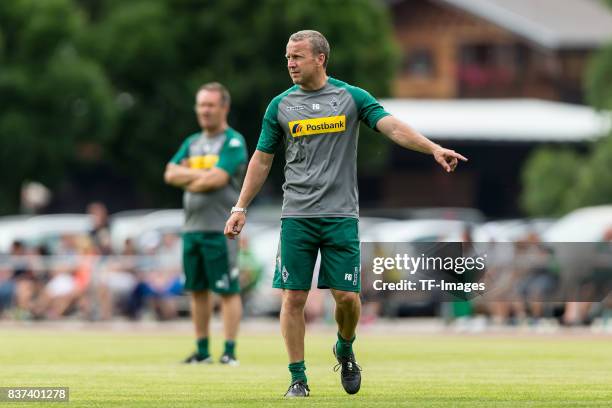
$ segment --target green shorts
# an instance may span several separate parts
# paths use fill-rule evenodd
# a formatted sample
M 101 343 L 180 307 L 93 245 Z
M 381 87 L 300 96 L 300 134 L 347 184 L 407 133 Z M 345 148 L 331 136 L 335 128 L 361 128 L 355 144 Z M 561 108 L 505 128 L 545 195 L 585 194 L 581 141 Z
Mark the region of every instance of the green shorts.
M 185 277 L 184 290 L 189 291 L 198 291 L 209 290 L 221 294 L 235 294 L 240 292 L 239 281 L 239 271 L 237 265 L 237 241 L 229 240 L 220 232 L 184 232 L 182 236 L 183 246 L 183 266 Z
M 274 288 L 301 290 L 310 290 L 318 252 L 321 251 L 321 261 L 317 287 L 321 289 L 331 288 L 344 291 L 359 292 L 361 287 L 360 280 L 360 245 L 358 229 L 358 219 L 352 218 L 332 217 L 328 218 L 282 218 L 281 223 L 281 234 L 279 246 L 279 251 L 273 283 Z

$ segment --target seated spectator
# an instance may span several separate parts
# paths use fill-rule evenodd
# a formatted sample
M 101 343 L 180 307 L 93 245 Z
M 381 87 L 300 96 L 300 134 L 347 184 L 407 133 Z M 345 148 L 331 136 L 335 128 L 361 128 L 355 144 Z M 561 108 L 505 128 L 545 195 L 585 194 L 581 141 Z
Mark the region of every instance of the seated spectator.
M 600 307 L 605 319 L 609 318 L 612 308 L 612 295 L 609 294 L 612 286 L 612 262 L 609 261 L 612 257 L 612 225 L 605 230 L 600 242 L 597 245 L 593 259 L 593 267 L 588 276 L 584 277 L 579 284 L 577 297 L 580 302 L 566 302 L 563 318 L 563 323 L 567 325 L 579 325 L 591 323 L 593 309 L 594 310 Z M 593 300 L 599 297 L 598 293 L 609 293 L 603 299 L 600 305 L 594 303 L 586 300 Z
M 15 283 L 12 278 L 12 270 L 8 264 L 0 264 L 0 318 L 2 318 L 7 310 L 9 310 L 13 305 L 14 296 L 15 290 Z
M 137 319 L 147 302 L 151 305 L 158 319 L 163 320 L 171 319 L 177 317 L 176 297 L 182 294 L 183 289 L 179 251 L 176 251 L 180 241 L 169 236 L 163 237 L 157 232 L 152 232 L 141 239 L 145 256 L 139 257 L 138 270 L 138 282 L 131 297 L 130 312 L 132 317 Z
M 135 288 L 137 283 L 136 273 L 137 261 L 137 253 L 132 239 L 127 238 L 125 241 L 121 256 L 110 257 L 104 262 L 101 272 L 100 279 L 96 287 L 97 300 L 99 301 L 100 313 L 99 317 L 103 320 L 108 320 L 114 315 L 116 310 L 128 312 L 129 299 Z
M 70 256 L 57 259 L 51 269 L 51 278 L 44 288 L 33 310 L 35 317 L 40 318 L 57 319 L 67 314 L 71 307 L 77 307 L 86 315 L 89 311 L 91 306 L 87 294 L 92 272 L 98 260 L 98 251 L 89 237 L 78 237 L 75 242 L 78 254 L 75 258 Z
M 24 243 L 20 241 L 15 241 L 11 248 L 10 254 L 13 267 L 12 281 L 14 282 L 14 298 L 15 314 L 18 318 L 29 317 L 33 305 L 33 301 L 37 284 L 37 278 L 31 264 L 32 259 L 28 255 L 27 249 Z

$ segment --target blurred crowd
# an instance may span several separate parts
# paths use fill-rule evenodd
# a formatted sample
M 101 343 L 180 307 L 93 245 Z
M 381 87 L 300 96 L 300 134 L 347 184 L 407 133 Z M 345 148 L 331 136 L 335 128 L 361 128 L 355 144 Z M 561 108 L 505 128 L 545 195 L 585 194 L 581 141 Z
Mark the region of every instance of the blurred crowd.
M 467 226 L 457 241 L 462 243 L 461 256 L 475 256 L 487 254 L 486 272 L 480 275 L 448 275 L 447 280 L 457 282 L 484 282 L 487 288 L 483 295 L 474 293 L 450 293 L 417 291 L 413 293 L 373 290 L 372 281 L 381 277 L 363 274 L 363 322 L 373 321 L 381 314 L 407 317 L 433 315 L 443 317 L 448 323 L 478 321 L 492 326 L 509 325 L 520 326 L 524 325 L 535 326 L 548 324 L 570 326 L 589 325 L 599 318 L 612 328 L 612 227 L 608 228 L 599 242 L 587 243 L 548 243 L 543 241 L 537 232 L 531 231 L 511 242 L 474 242 L 472 227 Z M 396 253 L 437 254 L 433 247 L 444 248 L 443 244 L 420 243 L 419 249 L 411 248 L 411 243 L 402 249 L 386 246 L 390 253 L 379 252 L 371 256 L 388 256 Z M 404 271 L 393 269 L 384 272 L 383 277 L 384 282 L 397 282 L 415 277 Z
M 137 238 L 126 238 L 119 250 L 113 250 L 108 212 L 103 203 L 95 202 L 88 205 L 87 213 L 91 221 L 91 229 L 86 233 L 65 233 L 50 242 L 27 242 L 20 240 L 14 240 L 7 254 L 0 254 L 0 317 L 22 320 L 35 320 L 58 319 L 69 316 L 90 320 L 109 320 L 117 315 L 136 320 L 147 314 L 159 320 L 170 320 L 189 313 L 189 302 L 183 291 L 180 231 L 176 230 L 168 231 L 151 230 Z M 261 274 L 261 269 L 247 247 L 245 239 L 240 242 L 239 264 L 244 297 L 248 300 L 250 292 L 256 285 Z
M 596 317 L 612 318 L 612 296 L 606 296 L 612 286 L 612 228 L 607 230 L 599 243 L 567 244 L 544 244 L 538 234 L 531 233 L 509 246 L 506 254 L 497 254 L 494 264 L 488 271 L 486 278 L 505 301 L 474 303 L 475 308 L 490 315 L 494 324 L 503 324 L 509 322 L 537 324 L 548 319 L 557 318 L 560 323 L 571 326 L 592 323 Z M 504 252 L 506 247 L 497 245 L 492 251 Z M 586 256 L 590 259 L 579 259 Z
M 179 230 L 150 230 L 136 238 L 125 238 L 121 246 L 112 243 L 108 212 L 103 203 L 95 202 L 86 207 L 91 227 L 86 233 L 65 233 L 52 242 L 13 241 L 8 253 L 0 254 L 0 318 L 22 320 L 58 319 L 68 317 L 92 320 L 107 320 L 119 316 L 131 319 L 146 317 L 167 320 L 189 315 L 189 302 L 182 289 L 181 242 Z M 554 321 L 558 324 L 577 325 L 589 324 L 598 318 L 612 319 L 612 300 L 610 296 L 595 302 L 597 290 L 609 290 L 612 283 L 612 228 L 608 228 L 601 240 L 587 256 L 590 262 L 585 262 L 565 247 L 557 250 L 544 244 L 536 231 L 530 231 L 512 242 L 491 243 L 474 242 L 473 228 L 468 224 L 451 240 L 463 242 L 463 255 L 487 252 L 490 261 L 483 279 L 489 289 L 495 292 L 494 301 L 476 296 L 449 300 L 448 296 L 432 293 L 425 294 L 420 297 L 409 296 L 404 292 L 378 291 L 372 290 L 372 281 L 376 276 L 362 275 L 363 323 L 368 324 L 381 317 L 440 316 L 449 322 L 484 317 L 491 325 L 520 325 Z M 273 314 L 277 312 L 274 308 L 256 312 L 261 301 L 269 301 L 277 295 L 266 283 L 266 270 L 244 236 L 240 243 L 239 262 L 246 314 Z M 306 309 L 306 320 L 333 319 L 332 304 L 326 291 L 312 290 Z M 382 275 L 385 282 L 395 282 L 408 278 L 403 271 L 389 270 Z M 576 261 L 569 280 L 559 252 Z M 577 275 L 578 263 L 591 265 Z M 272 235 L 277 236 L 277 227 L 269 227 Z
M 92 227 L 88 234 L 63 234 L 53 246 L 46 243 L 33 245 L 17 240 L 12 243 L 8 256 L 4 256 L 0 264 L 0 312 L 7 313 L 18 319 L 56 319 L 73 314 L 89 319 L 109 319 L 117 313 L 132 318 L 137 318 L 144 312 L 146 307 L 150 307 L 159 319 L 171 319 L 177 316 L 177 299 L 182 293 L 180 261 L 180 239 L 176 233 L 157 234 L 147 237 L 138 250 L 132 239 L 126 239 L 120 252 L 113 251 L 111 243 L 107 209 L 103 204 L 95 202 L 87 207 Z

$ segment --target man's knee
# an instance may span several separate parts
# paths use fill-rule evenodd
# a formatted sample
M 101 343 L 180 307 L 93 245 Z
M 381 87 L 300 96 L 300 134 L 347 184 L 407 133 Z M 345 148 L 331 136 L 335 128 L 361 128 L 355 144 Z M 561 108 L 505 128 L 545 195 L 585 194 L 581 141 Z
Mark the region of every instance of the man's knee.
M 308 291 L 295 290 L 284 290 L 283 293 L 282 309 L 290 313 L 293 312 L 300 312 L 304 309 L 308 295 Z
M 343 291 L 335 291 L 334 296 L 337 306 L 341 308 L 348 308 L 352 307 L 357 304 L 359 304 L 360 300 L 359 293 L 355 292 Z

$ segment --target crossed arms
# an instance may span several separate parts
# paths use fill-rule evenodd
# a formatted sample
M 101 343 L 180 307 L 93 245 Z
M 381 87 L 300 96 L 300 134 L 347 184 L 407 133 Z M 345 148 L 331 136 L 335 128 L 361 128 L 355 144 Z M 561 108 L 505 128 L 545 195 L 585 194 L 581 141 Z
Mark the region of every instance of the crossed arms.
M 230 179 L 230 175 L 224 170 L 218 167 L 214 167 L 208 170 L 192 169 L 188 167 L 184 161 L 180 164 L 168 163 L 164 173 L 164 180 L 167 184 L 184 189 L 193 193 L 201 193 L 213 191 L 223 187 L 229 183 Z

